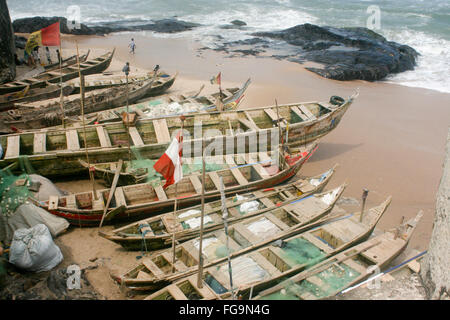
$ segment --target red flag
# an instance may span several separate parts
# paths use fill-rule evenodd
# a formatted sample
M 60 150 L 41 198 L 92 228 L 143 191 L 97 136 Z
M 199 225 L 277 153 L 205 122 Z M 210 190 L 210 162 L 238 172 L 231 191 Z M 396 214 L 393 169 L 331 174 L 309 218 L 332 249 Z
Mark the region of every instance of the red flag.
M 41 33 L 42 43 L 43 46 L 59 46 L 60 44 L 60 24 L 61 23 L 57 22 L 45 28 L 41 29 Z
M 211 78 L 210 82 L 212 83 L 210 84 L 217 84 L 221 85 L 221 72 L 218 72 L 220 73 L 216 76 Z
M 182 148 L 181 137 L 179 136 L 173 140 L 166 151 L 158 161 L 154 164 L 153 168 L 162 175 L 166 180 L 166 184 L 162 187 L 165 188 L 172 184 L 176 183 L 183 178 L 182 165 L 181 160 Z

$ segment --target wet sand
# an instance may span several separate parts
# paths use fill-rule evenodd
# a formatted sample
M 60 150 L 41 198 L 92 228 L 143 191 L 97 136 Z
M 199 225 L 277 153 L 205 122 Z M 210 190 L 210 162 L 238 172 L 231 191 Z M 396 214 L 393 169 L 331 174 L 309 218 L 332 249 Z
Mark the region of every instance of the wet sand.
M 300 64 L 259 57 L 231 57 L 227 54 L 208 50 L 198 54 L 199 44 L 183 38 L 171 39 L 156 38 L 143 33 L 121 33 L 103 37 L 87 37 L 63 36 L 63 56 L 75 51 L 75 39 L 82 53 L 91 48 L 91 58 L 116 46 L 116 53 L 109 70 L 118 75 L 126 61 L 130 62 L 131 74 L 153 69 L 158 63 L 163 71 L 173 74 L 178 71 L 179 75 L 170 92 L 197 90 L 203 83 L 206 87 L 202 93 L 217 91 L 217 85 L 211 85 L 209 79 L 220 71 L 222 75 L 222 88 L 241 86 L 249 76 L 252 80 L 240 108 L 260 107 L 273 104 L 276 98 L 279 104 L 306 101 L 326 101 L 333 95 L 348 97 L 359 87 L 360 94 L 336 129 L 322 139 L 318 150 L 301 171 L 300 175 L 313 175 L 324 171 L 337 163 L 341 164 L 328 187 L 334 187 L 347 180 L 349 184 L 343 196 L 360 200 L 363 187 L 370 190 L 366 207 L 377 205 L 389 195 L 394 196 L 390 207 L 378 225 L 378 229 L 384 230 L 400 224 L 402 217 L 409 218 L 416 215 L 419 210 L 424 210 L 424 215 L 409 245 L 409 249 L 426 250 L 430 239 L 435 209 L 435 197 L 441 176 L 445 145 L 450 118 L 450 94 L 380 82 L 373 83 L 362 81 L 342 82 L 323 78 L 306 70 Z M 105 257 L 108 262 L 97 269 L 89 271 L 89 280 L 105 296 L 112 299 L 125 297 L 109 278 L 106 271 L 112 268 L 124 271 L 137 263 L 138 252 L 130 253 L 104 239 L 96 237 L 97 229 L 73 229 L 58 239 L 63 245 L 70 246 L 74 260 L 82 264 L 94 256 Z M 136 55 L 129 54 L 127 47 L 131 36 L 136 40 Z M 60 187 L 69 191 L 86 188 L 68 183 L 60 183 Z M 352 210 L 359 210 L 358 206 L 352 206 Z

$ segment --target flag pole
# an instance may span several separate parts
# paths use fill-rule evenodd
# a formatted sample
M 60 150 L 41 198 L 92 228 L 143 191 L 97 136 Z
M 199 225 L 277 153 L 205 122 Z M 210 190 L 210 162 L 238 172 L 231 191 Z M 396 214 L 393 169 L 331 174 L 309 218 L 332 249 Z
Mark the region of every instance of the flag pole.
M 178 193 L 177 190 L 178 182 L 175 186 L 175 194 L 174 215 L 174 227 L 172 237 L 172 249 L 173 253 L 172 264 L 172 273 L 176 272 L 175 271 L 176 251 L 176 243 L 175 245 L 176 239 L 176 235 L 177 215 L 177 197 Z M 182 116 L 180 116 L 181 124 L 181 132 L 180 139 L 181 147 L 180 162 L 181 160 L 183 148 L 182 147 L 183 142 L 183 138 L 184 122 L 185 118 L 182 114 Z M 181 167 L 182 169 L 182 165 L 181 163 Z
M 65 113 L 63 105 L 64 103 L 63 87 L 62 74 L 62 59 L 61 36 L 61 32 L 59 30 L 60 34 L 59 49 L 59 54 L 58 61 L 59 59 L 60 78 L 60 106 L 62 114 L 62 125 L 64 129 L 65 127 L 65 120 L 64 122 L 65 117 Z M 61 29 L 60 24 L 61 26 L 61 21 L 59 21 L 59 26 Z M 80 85 L 81 87 L 81 82 Z
M 277 113 L 277 120 L 278 124 L 279 138 L 279 148 L 278 148 L 280 152 L 280 158 L 283 152 L 284 154 L 283 149 L 283 145 L 282 134 L 280 122 L 279 109 L 278 104 L 276 98 L 275 100 L 276 107 Z M 280 161 L 280 165 L 282 165 L 282 163 L 284 162 Z
M 232 276 L 232 268 L 230 255 L 229 244 L 228 223 L 227 219 L 228 217 L 228 213 L 226 205 L 226 200 L 225 196 L 224 189 L 223 177 L 221 176 L 219 177 L 220 183 L 220 191 L 221 197 L 222 211 L 222 215 L 224 223 L 224 229 L 226 236 L 226 245 L 227 253 L 228 267 L 230 284 L 230 288 L 232 296 L 232 300 L 235 300 L 235 296 L 234 292 Z
M 203 229 L 204 218 L 205 196 L 205 182 L 206 184 L 205 175 L 205 140 L 203 137 L 202 142 L 202 186 L 201 207 L 201 211 L 200 232 L 199 255 L 198 261 L 199 263 L 198 271 L 197 286 L 199 288 L 203 288 L 202 276 L 203 270 L 203 260 L 202 251 Z
M 97 200 L 98 198 L 96 193 L 95 184 L 95 178 L 93 173 L 91 169 L 88 151 L 87 148 L 86 130 L 85 126 L 84 107 L 84 75 L 81 74 L 81 71 L 79 57 L 78 44 L 76 41 L 77 57 L 77 61 L 79 74 L 80 82 L 81 107 L 81 115 L 83 127 L 84 138 L 84 142 L 86 157 L 87 160 L 90 179 L 92 183 L 92 187 L 94 196 L 94 199 Z

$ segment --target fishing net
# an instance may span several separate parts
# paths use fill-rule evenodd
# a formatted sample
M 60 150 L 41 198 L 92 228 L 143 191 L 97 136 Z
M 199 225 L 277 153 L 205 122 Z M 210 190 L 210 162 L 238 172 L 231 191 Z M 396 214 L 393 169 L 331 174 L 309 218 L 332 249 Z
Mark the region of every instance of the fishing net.
M 13 175 L 10 170 L 2 170 L 0 173 L 0 204 L 1 214 L 7 217 L 11 216 L 21 204 L 25 203 L 31 194 L 29 188 L 31 185 L 31 180 L 28 174 L 24 173 L 18 176 Z
M 308 241 L 302 238 L 296 238 L 289 241 L 285 242 L 281 249 L 282 259 L 290 260 L 296 264 L 301 265 L 311 266 L 319 262 L 324 259 L 325 253 L 315 246 Z
M 349 286 L 353 280 L 359 276 L 360 274 L 353 269 L 344 264 L 339 265 L 332 265 L 327 269 L 319 273 L 314 276 L 316 280 L 314 281 L 306 279 L 301 281 L 300 283 L 295 283 L 291 281 L 285 281 L 283 284 L 283 289 L 261 298 L 271 300 L 298 300 L 300 296 L 304 299 L 318 299 L 333 295 Z

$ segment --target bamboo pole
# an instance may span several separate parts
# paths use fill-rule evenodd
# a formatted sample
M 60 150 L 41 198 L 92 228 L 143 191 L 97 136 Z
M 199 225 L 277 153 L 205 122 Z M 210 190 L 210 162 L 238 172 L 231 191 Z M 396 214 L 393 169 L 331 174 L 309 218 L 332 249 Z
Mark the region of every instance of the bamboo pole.
M 201 212 L 200 231 L 199 256 L 198 260 L 199 264 L 198 270 L 197 287 L 199 288 L 203 288 L 202 276 L 203 270 L 203 260 L 202 251 L 203 229 L 204 218 L 205 196 L 205 186 L 206 182 L 205 171 L 205 141 L 203 137 L 202 142 L 202 185 L 201 208 Z
M 283 161 L 281 161 L 281 157 L 283 153 L 283 147 L 282 132 L 280 122 L 279 109 L 278 104 L 276 98 L 275 101 L 277 113 L 277 117 L 279 136 L 279 147 L 278 149 L 280 153 L 279 161 L 280 165 L 280 169 L 284 169 L 283 166 Z
M 84 75 L 81 74 L 81 69 L 80 65 L 79 56 L 78 44 L 76 41 L 77 57 L 77 61 L 80 81 L 80 85 L 81 105 L 81 113 L 83 128 L 84 138 L 84 142 L 86 157 L 87 160 L 90 179 L 92 183 L 92 187 L 94 196 L 94 199 L 97 200 L 98 198 L 96 193 L 95 184 L 95 179 L 94 174 L 91 169 L 88 150 L 87 148 L 86 127 L 85 129 L 84 107 Z
M 226 247 L 227 253 L 228 267 L 230 283 L 230 287 L 232 298 L 232 300 L 235 300 L 235 295 L 233 286 L 232 273 L 232 268 L 230 255 L 229 244 L 228 223 L 227 219 L 228 217 L 228 213 L 226 205 L 226 200 L 225 196 L 224 189 L 223 177 L 221 175 L 219 179 L 220 181 L 220 191 L 221 197 L 222 211 L 222 215 L 224 223 L 224 229 L 226 236 Z
M 62 55 L 61 40 L 60 38 L 59 49 L 59 54 L 58 61 L 59 59 L 60 77 L 60 91 L 61 89 L 60 96 L 60 107 L 62 115 L 62 127 L 65 128 L 65 123 L 64 121 L 65 117 L 65 113 L 63 105 L 64 105 L 63 85 L 62 76 Z M 61 26 L 61 21 L 60 24 Z
M 174 228 L 172 238 L 172 249 L 173 253 L 172 264 L 172 273 L 176 272 L 175 271 L 176 251 L 176 243 L 175 245 L 176 239 L 176 235 L 177 215 L 177 194 L 178 196 L 177 187 L 178 186 L 176 183 L 175 189 L 175 193 L 174 214 Z M 180 137 L 181 149 L 180 160 L 181 162 L 182 152 L 183 134 L 185 117 L 184 116 L 180 116 L 181 124 L 181 133 Z

